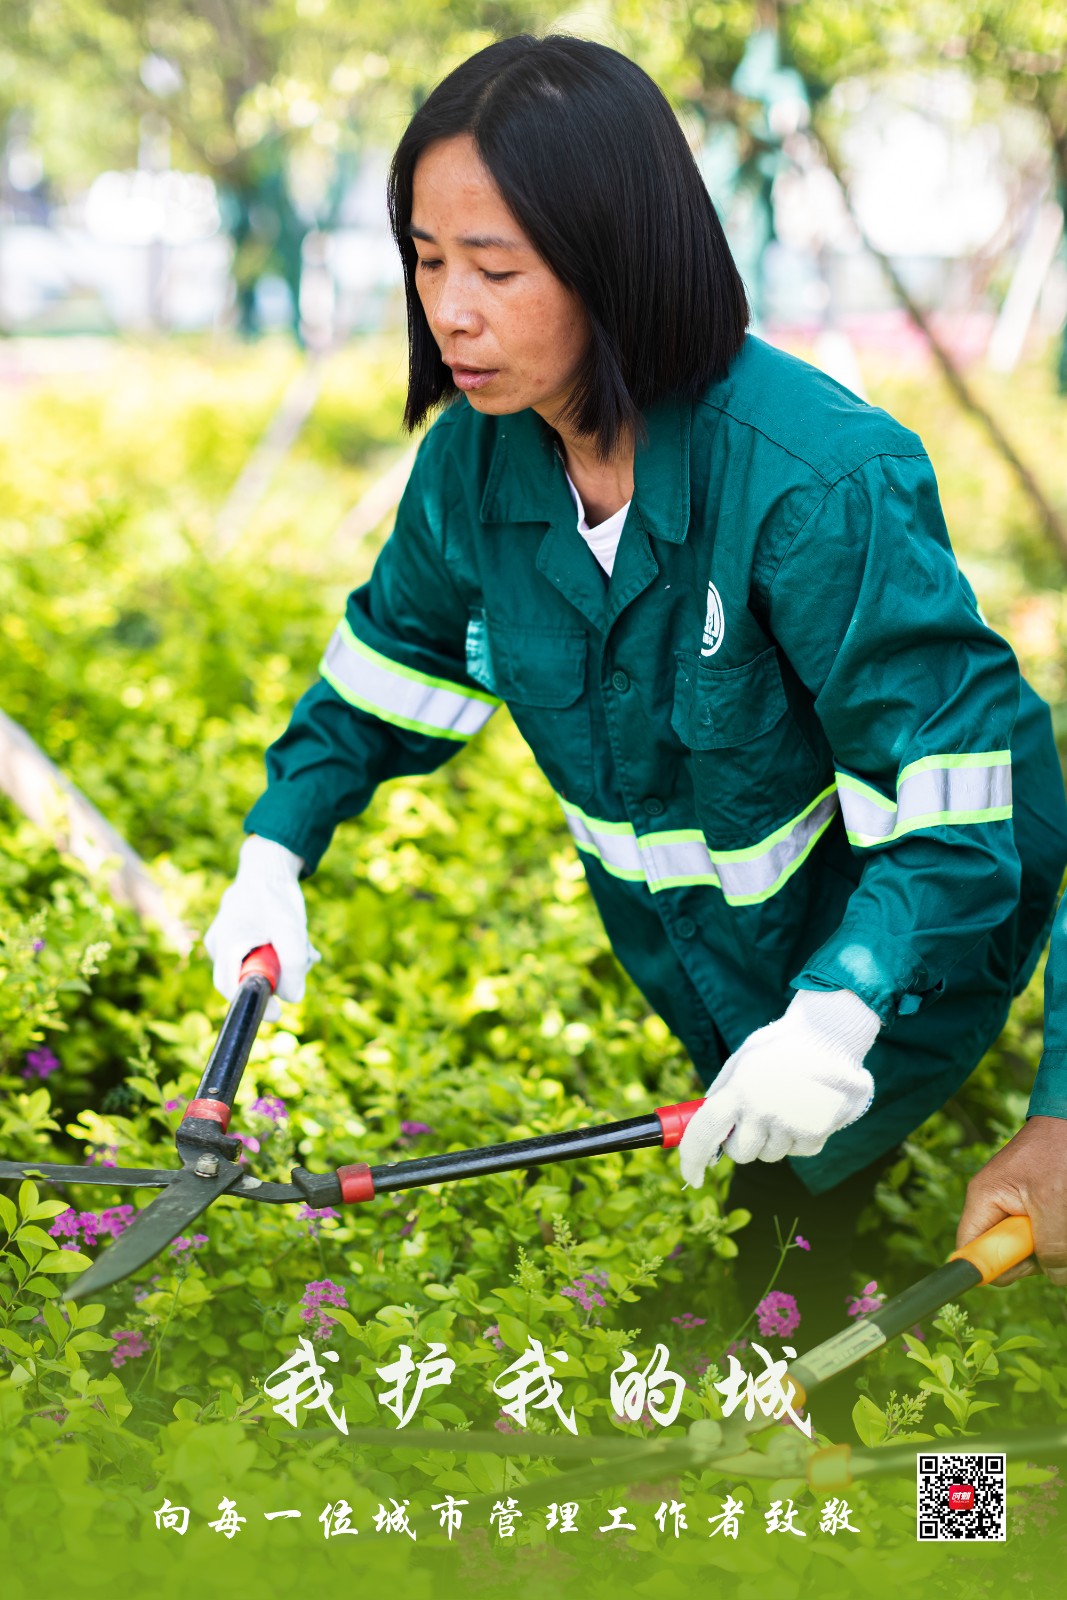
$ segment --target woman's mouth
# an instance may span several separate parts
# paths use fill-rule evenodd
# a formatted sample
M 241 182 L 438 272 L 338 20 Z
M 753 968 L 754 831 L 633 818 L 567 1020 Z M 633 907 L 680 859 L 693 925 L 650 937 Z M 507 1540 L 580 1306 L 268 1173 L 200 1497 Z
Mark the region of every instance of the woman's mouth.
M 493 380 L 498 374 L 498 369 L 480 369 L 456 364 L 451 366 L 452 375 L 457 388 L 464 391 L 468 391 L 480 389 Z

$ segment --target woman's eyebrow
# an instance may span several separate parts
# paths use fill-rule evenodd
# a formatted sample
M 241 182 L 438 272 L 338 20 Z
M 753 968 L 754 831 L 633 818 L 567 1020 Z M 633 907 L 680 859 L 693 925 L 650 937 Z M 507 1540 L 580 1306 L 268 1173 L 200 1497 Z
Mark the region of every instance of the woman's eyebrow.
M 518 241 L 497 235 L 476 235 L 474 236 L 461 236 L 457 242 L 469 248 L 501 248 L 513 250 L 523 248 Z M 405 231 L 409 237 L 423 241 L 436 244 L 437 240 L 434 236 L 410 223 Z

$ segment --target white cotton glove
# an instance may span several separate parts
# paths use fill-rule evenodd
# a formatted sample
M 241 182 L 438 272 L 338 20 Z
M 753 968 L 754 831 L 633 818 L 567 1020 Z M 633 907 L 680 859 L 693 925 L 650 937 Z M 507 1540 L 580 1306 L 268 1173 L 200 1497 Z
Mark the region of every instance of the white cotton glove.
M 680 1166 L 686 1185 L 701 1188 L 706 1169 L 717 1161 L 722 1150 L 736 1162 L 775 1162 L 787 1156 L 817 1155 L 830 1135 L 858 1119 L 868 1109 L 874 1094 L 873 1078 L 862 1064 L 882 1025 L 876 1013 L 849 990 L 815 991 L 798 990 L 782 1018 L 752 1033 L 727 1061 L 683 1134 L 679 1147 Z
M 280 975 L 276 998 L 271 997 L 263 1018 L 274 1022 L 282 1016 L 278 998 L 292 1002 L 303 999 L 308 969 L 321 955 L 309 944 L 305 904 L 298 880 L 304 859 L 275 842 L 252 834 L 242 844 L 236 878 L 223 895 L 218 913 L 203 939 L 212 962 L 215 988 L 229 1001 L 237 990 L 240 966 L 251 950 L 270 943 L 280 959 Z

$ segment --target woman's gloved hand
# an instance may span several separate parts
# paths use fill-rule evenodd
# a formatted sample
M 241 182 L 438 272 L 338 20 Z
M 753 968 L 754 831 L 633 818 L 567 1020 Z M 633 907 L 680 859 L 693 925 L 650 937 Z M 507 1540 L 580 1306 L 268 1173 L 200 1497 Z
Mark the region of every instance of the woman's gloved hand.
M 216 989 L 229 1001 L 237 990 L 240 967 L 250 951 L 268 943 L 274 947 L 280 962 L 280 976 L 275 998 L 271 997 L 263 1018 L 273 1022 L 282 1016 L 278 1000 L 298 1001 L 304 997 L 306 977 L 311 965 L 320 959 L 320 954 L 309 944 L 305 904 L 298 880 L 304 860 L 276 842 L 252 834 L 242 844 L 236 878 L 223 895 L 217 915 L 204 937 L 204 944 L 213 962 L 213 979 Z
M 690 1187 L 701 1188 L 706 1169 L 717 1161 L 723 1149 L 735 1162 L 778 1161 L 787 1156 L 817 1155 L 830 1135 L 861 1117 L 873 1100 L 874 1082 L 863 1062 L 881 1027 L 880 1018 L 849 990 L 798 991 L 782 1017 L 752 1033 L 724 1065 L 682 1137 L 678 1150 L 683 1178 Z

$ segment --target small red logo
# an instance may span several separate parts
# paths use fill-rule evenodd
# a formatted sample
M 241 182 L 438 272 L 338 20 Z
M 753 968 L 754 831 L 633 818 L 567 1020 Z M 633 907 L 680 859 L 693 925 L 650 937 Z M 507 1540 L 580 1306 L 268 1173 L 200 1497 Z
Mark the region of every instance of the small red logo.
M 949 1487 L 948 1493 L 949 1509 L 953 1511 L 968 1511 L 973 1509 L 975 1492 L 973 1485 L 966 1485 L 954 1484 Z

